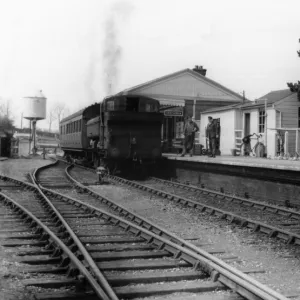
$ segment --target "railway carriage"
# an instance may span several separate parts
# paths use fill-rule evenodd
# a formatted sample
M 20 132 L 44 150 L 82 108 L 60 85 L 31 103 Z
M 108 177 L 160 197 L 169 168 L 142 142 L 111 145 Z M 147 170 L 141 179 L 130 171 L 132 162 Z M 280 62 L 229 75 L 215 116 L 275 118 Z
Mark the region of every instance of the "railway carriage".
M 161 128 L 163 115 L 159 112 L 159 103 L 157 100 L 138 95 L 118 95 L 105 98 L 101 104 L 97 103 L 86 108 L 62 120 L 60 125 L 61 141 L 61 146 L 65 153 L 74 156 L 84 158 L 96 166 L 103 162 L 111 171 L 117 169 L 127 169 L 131 166 L 141 166 L 152 165 L 161 158 Z M 94 147 L 90 147 L 90 142 L 91 138 L 94 142 Z

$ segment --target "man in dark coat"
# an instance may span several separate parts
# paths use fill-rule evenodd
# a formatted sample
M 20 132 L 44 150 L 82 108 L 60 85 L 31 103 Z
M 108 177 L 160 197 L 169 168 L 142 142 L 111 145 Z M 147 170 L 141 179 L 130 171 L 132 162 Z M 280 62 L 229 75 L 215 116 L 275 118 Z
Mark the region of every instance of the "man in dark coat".
M 181 154 L 182 158 L 186 153 L 186 152 L 190 152 L 190 156 L 192 156 L 194 144 L 195 136 L 195 132 L 199 131 L 199 128 L 197 124 L 193 121 L 191 116 L 190 115 L 187 119 L 187 122 L 185 123 L 184 130 L 185 140 L 184 138 L 183 153 Z
M 207 125 L 206 132 L 206 138 L 207 138 L 209 142 L 209 146 L 210 152 L 211 152 L 210 157 L 215 157 L 216 149 L 216 139 L 218 138 L 218 134 L 216 125 L 213 121 L 213 119 L 210 115 L 208 118 L 209 124 Z

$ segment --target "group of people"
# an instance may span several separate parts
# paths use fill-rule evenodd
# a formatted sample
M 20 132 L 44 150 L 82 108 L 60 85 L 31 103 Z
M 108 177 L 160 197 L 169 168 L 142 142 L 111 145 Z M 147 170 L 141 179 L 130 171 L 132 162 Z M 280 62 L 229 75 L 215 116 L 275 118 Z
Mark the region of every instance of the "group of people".
M 184 129 L 184 138 L 183 151 L 181 155 L 181 157 L 185 156 L 188 152 L 191 157 L 193 154 L 194 145 L 195 137 L 195 133 L 200 130 L 199 129 L 198 125 L 193 121 L 191 116 L 189 116 L 185 124 Z M 218 133 L 216 124 L 213 121 L 213 119 L 210 115 L 208 118 L 208 124 L 206 130 L 206 139 L 208 140 L 209 148 L 210 152 L 209 157 L 215 157 L 216 155 L 216 140 L 218 137 Z

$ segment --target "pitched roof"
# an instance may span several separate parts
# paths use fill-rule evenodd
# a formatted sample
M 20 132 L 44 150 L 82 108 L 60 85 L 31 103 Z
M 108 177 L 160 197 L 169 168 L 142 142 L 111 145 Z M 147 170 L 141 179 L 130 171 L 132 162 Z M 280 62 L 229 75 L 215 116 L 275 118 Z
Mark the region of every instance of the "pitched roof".
M 243 104 L 248 103 L 253 101 L 247 100 L 244 102 L 242 102 L 229 105 L 217 107 L 206 110 L 200 113 L 208 113 L 219 112 L 228 110 L 232 109 L 236 109 L 240 108 Z
M 270 106 L 275 103 L 284 99 L 293 94 L 289 89 L 286 89 L 282 90 L 272 91 L 254 101 L 252 101 L 241 106 L 243 108 L 247 108 L 255 106 L 260 106 L 265 105 L 265 99 L 267 99 L 267 105 Z
M 199 73 L 188 68 L 181 70 L 152 80 L 146 82 L 132 87 L 124 90 L 117 94 L 118 95 L 127 94 L 135 91 L 141 88 L 145 88 L 146 87 L 177 76 L 186 73 L 188 73 L 194 76 L 199 78 L 204 81 L 217 87 L 224 90 L 224 91 L 237 97 L 241 99 L 242 101 L 243 97 L 242 96 L 235 92 L 231 90 L 211 79 Z
M 264 106 L 265 104 L 265 99 L 267 99 L 267 105 L 270 106 L 275 103 L 285 99 L 293 94 L 289 89 L 286 89 L 282 90 L 272 91 L 268 93 L 254 101 L 251 101 L 247 100 L 246 102 L 234 104 L 231 105 L 218 107 L 203 111 L 203 113 L 217 112 L 240 108 L 245 109 L 251 108 L 254 107 Z

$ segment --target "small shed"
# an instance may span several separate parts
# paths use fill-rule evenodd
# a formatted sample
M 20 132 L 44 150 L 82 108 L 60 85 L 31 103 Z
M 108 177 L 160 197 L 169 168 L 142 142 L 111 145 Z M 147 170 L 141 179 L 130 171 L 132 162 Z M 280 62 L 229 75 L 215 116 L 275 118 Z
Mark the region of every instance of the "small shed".
M 218 121 L 220 128 L 219 137 L 217 143 L 219 146 L 220 153 L 223 155 L 231 155 L 231 150 L 236 148 L 235 132 L 241 128 L 241 111 L 240 106 L 241 108 L 242 103 L 237 103 L 239 104 L 234 104 L 229 106 L 216 108 L 205 111 L 201 113 L 201 118 L 200 143 L 206 146 L 206 128 L 208 124 L 208 117 L 210 116 L 214 119 Z
M 201 129 L 206 127 L 208 122 L 207 117 L 211 116 L 215 119 L 219 119 L 221 129 L 220 138 L 220 149 L 223 155 L 231 155 L 231 149 L 235 149 L 239 150 L 242 143 L 242 137 L 255 133 L 262 136 L 260 141 L 266 146 L 266 155 L 276 156 L 281 142 L 285 137 L 288 132 L 288 140 L 284 141 L 285 146 L 284 153 L 293 156 L 297 153 L 299 156 L 300 140 L 299 134 L 300 126 L 300 101 L 298 100 L 296 92 L 292 92 L 288 89 L 281 90 L 272 91 L 256 100 L 238 104 L 209 110 L 202 112 L 201 117 Z M 205 129 L 200 133 L 202 143 L 205 143 Z M 252 148 L 257 141 L 252 141 Z

